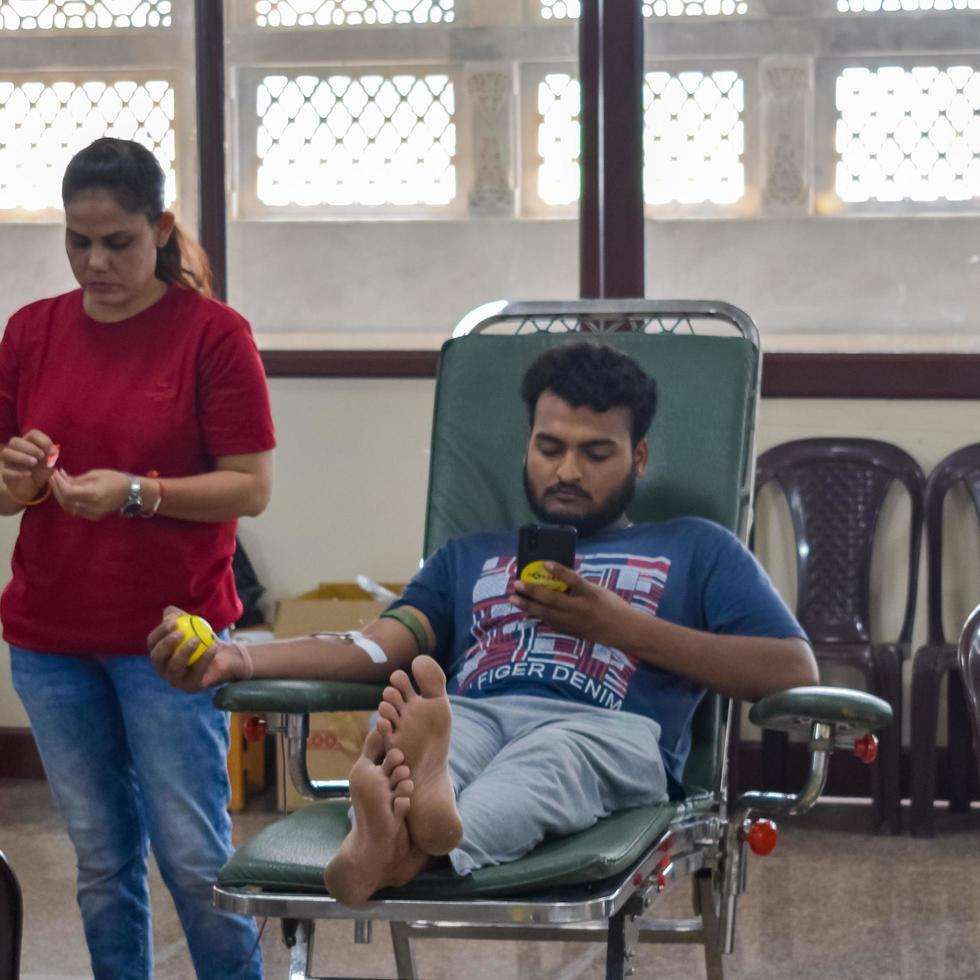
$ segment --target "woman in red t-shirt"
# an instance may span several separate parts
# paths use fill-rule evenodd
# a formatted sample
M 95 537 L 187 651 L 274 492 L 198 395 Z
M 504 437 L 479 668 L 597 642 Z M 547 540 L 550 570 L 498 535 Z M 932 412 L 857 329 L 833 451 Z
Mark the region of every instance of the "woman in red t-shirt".
M 78 895 L 95 977 L 150 978 L 153 969 L 147 873 L 148 842 L 176 903 L 199 978 L 261 977 L 261 959 L 254 922 L 213 908 L 211 885 L 231 850 L 226 766 L 227 723 L 207 694 L 186 696 L 155 675 L 144 642 L 169 602 L 201 614 L 220 632 L 241 614 L 231 567 L 238 516 L 261 514 L 271 493 L 274 434 L 264 373 L 247 321 L 209 296 L 207 260 L 164 207 L 164 173 L 151 153 L 135 142 L 101 138 L 71 159 L 63 179 L 67 255 L 80 289 L 24 307 L 10 319 L 0 349 L 0 514 L 23 514 L 12 562 L 12 578 L 0 600 L 4 639 L 10 644 L 14 686 L 26 707 L 53 792 L 78 854 Z

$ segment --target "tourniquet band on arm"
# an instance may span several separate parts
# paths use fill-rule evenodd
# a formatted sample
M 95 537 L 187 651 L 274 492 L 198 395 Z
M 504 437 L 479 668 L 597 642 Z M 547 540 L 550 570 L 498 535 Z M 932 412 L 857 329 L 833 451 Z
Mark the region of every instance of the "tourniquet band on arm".
M 417 645 L 417 653 L 421 655 L 429 653 L 429 640 L 424 626 L 417 616 L 403 606 L 387 610 L 380 615 L 380 619 L 390 618 L 399 622 L 411 632 Z

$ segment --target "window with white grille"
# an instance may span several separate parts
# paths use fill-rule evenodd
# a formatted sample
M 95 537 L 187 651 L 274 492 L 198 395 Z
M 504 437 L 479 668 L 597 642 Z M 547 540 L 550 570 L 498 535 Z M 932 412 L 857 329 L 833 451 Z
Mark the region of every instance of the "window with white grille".
M 194 58 L 192 5 L 163 0 L 0 0 L 0 222 L 61 220 L 61 180 L 68 161 L 75 153 L 103 135 L 135 140 L 154 152 L 165 173 L 165 203 L 179 207 L 179 218 L 191 228 L 196 224 L 194 127 L 181 123 L 194 119 Z
M 644 198 L 647 204 L 731 204 L 742 198 L 745 189 L 744 154 L 744 84 L 736 71 L 711 72 L 685 71 L 674 75 L 663 71 L 647 72 L 644 85 Z
M 262 78 L 256 93 L 257 131 L 257 198 L 265 206 L 314 206 L 447 205 L 456 196 L 454 85 L 446 73 L 373 73 L 360 74 L 300 75 L 272 75 Z
M 844 69 L 837 79 L 836 94 L 837 121 L 835 145 L 838 157 L 835 186 L 838 197 L 845 202 L 917 202 L 964 201 L 980 197 L 980 72 L 969 66 L 882 67 L 852 67 Z
M 259 0 L 255 4 L 255 24 L 260 27 L 313 27 L 449 23 L 453 21 L 455 13 L 455 0 Z
M 549 206 L 572 205 L 580 196 L 580 86 L 578 80 L 567 73 L 548 73 L 537 87 L 537 109 L 540 121 L 537 136 L 537 150 L 539 158 L 536 179 L 537 195 L 541 202 Z
M 642 15 L 646 17 L 705 16 L 711 17 L 741 15 L 748 13 L 749 0 L 642 0 Z M 546 20 L 574 19 L 581 16 L 581 0 L 541 0 L 541 17 Z
M 39 30 L 169 27 L 172 23 L 172 0 L 0 0 L 0 31 Z
M 742 199 L 745 190 L 744 143 L 744 82 L 735 70 L 714 71 L 646 72 L 644 82 L 644 201 L 649 205 L 679 204 L 683 205 L 732 204 Z M 553 207 L 569 206 L 578 200 L 580 192 L 579 156 L 580 152 L 579 83 L 568 73 L 547 73 L 537 86 L 538 108 L 536 194 L 542 204 Z
M 82 83 L 29 81 L 18 83 L 0 80 L 0 209 L 39 211 L 61 207 L 61 179 L 70 157 L 99 137 L 110 136 L 138 141 L 153 151 L 165 171 L 167 205 L 176 198 L 174 111 L 174 90 L 169 82 L 156 80 L 89 81 Z
M 980 10 L 980 0 L 837 0 L 837 8 L 839 12 L 890 12 L 925 11 Z

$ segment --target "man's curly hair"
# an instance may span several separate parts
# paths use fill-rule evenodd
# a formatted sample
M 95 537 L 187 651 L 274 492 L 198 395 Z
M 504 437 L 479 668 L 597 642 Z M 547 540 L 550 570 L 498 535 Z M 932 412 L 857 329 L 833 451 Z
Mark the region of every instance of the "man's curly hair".
M 573 407 L 587 407 L 596 412 L 604 412 L 614 407 L 627 407 L 631 414 L 631 439 L 634 446 L 645 437 L 654 416 L 657 397 L 656 384 L 633 359 L 609 345 L 588 341 L 577 341 L 552 348 L 541 355 L 531 364 L 524 376 L 520 392 L 528 407 L 530 423 L 533 427 L 537 401 L 543 392 L 550 391 Z

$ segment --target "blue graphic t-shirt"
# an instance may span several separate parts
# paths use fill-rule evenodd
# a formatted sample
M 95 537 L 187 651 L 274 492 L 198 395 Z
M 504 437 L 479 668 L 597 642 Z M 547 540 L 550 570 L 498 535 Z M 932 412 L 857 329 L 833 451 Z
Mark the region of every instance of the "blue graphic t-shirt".
M 506 695 L 533 695 L 634 712 L 655 719 L 661 726 L 660 748 L 669 775 L 679 785 L 690 746 L 692 716 L 705 691 L 692 682 L 609 647 L 547 629 L 511 603 L 516 575 L 517 532 L 472 534 L 449 542 L 428 560 L 394 605 L 411 605 L 426 614 L 438 639 L 436 657 L 447 671 L 450 693 L 476 698 Z M 614 591 L 636 609 L 682 626 L 712 633 L 782 638 L 806 636 L 756 560 L 728 530 L 700 518 L 681 518 L 661 523 L 635 525 L 578 540 L 576 571 L 587 580 Z

